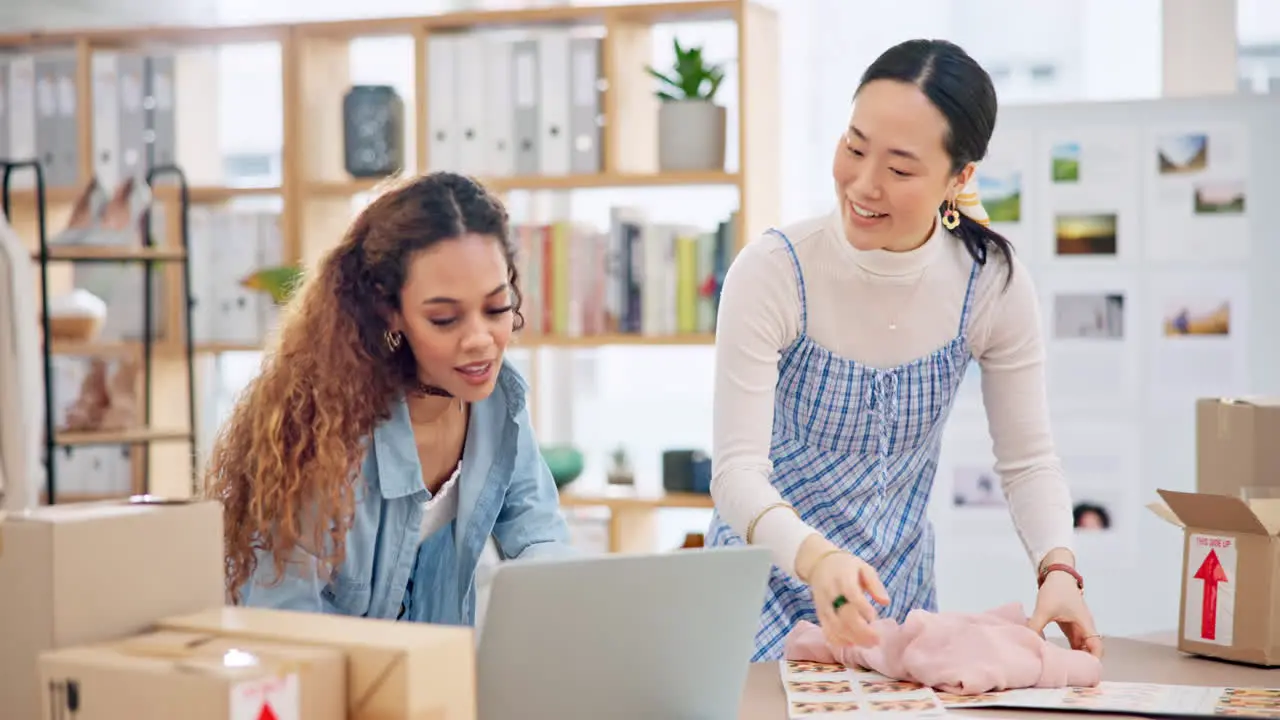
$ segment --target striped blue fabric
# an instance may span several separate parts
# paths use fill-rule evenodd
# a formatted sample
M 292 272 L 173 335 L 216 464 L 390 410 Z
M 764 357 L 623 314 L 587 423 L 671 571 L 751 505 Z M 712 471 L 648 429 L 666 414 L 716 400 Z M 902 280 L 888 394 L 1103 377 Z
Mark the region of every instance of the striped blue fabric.
M 964 334 L 980 266 L 976 262 L 970 274 L 957 335 L 931 354 L 892 368 L 875 369 L 836 355 L 808 337 L 803 273 L 791 241 L 779 231 L 772 230 L 784 241 L 797 277 L 801 309 L 801 330 L 795 342 L 781 354 L 770 455 L 773 465 L 772 484 L 803 519 L 837 545 L 853 553 L 876 568 L 890 595 L 891 605 L 880 614 L 902 620 L 911 609 L 936 610 L 933 529 L 926 516 L 945 423 L 972 355 Z M 775 567 L 772 571 L 755 641 L 754 661 L 780 660 L 786 635 L 800 619 L 818 622 L 807 586 Z M 713 546 L 739 545 L 745 542 L 714 512 L 707 543 Z

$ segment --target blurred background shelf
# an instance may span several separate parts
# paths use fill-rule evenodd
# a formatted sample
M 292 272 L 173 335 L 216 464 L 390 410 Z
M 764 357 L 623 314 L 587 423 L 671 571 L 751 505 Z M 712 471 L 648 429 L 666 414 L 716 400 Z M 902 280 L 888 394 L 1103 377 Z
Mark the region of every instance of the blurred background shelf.
M 516 229 L 537 231 L 568 224 L 609 228 L 615 209 L 642 210 L 641 231 L 664 225 L 721 233 L 728 261 L 746 241 L 780 219 L 779 31 L 774 10 L 747 0 L 703 0 L 460 12 L 404 17 L 231 26 L 105 28 L 0 36 L 0 47 L 11 57 L 61 52 L 74 59 L 76 106 L 95 109 L 96 73 L 113 58 L 142 57 L 170 61 L 174 156 L 188 178 L 190 258 L 180 250 L 180 193 L 161 178 L 153 189 L 155 249 L 59 248 L 50 253 L 49 290 L 64 293 L 83 282 L 68 260 L 120 259 L 154 262 L 156 276 L 150 429 L 111 433 L 58 433 L 82 470 L 99 476 L 92 482 L 59 488 L 60 502 L 127 496 L 143 488 L 167 496 L 190 496 L 199 484 L 188 467 L 193 453 L 200 460 L 238 391 L 271 346 L 276 313 L 262 293 L 241 286 L 246 270 L 227 270 L 236 257 L 298 266 L 305 272 L 339 239 L 354 216 L 391 179 L 352 177 L 344 163 L 343 97 L 355 86 L 390 86 L 403 101 L 403 164 L 393 176 L 411 176 L 442 167 L 472 174 L 505 199 Z M 457 166 L 433 151 L 431 134 L 438 111 L 456 104 L 433 85 L 432 47 L 465 38 L 545 38 L 549 32 L 599 39 L 599 166 L 500 172 Z M 659 349 L 708 353 L 715 340 L 713 323 L 647 325 L 632 333 L 569 328 L 546 320 L 549 298 L 529 278 L 526 314 L 540 316 L 513 339 L 510 352 L 531 386 L 530 410 L 540 436 L 581 443 L 562 397 L 590 384 L 584 358 L 634 353 L 637 361 Z M 729 110 L 725 166 L 712 170 L 662 170 L 658 161 L 658 102 L 647 66 L 670 67 L 674 37 L 703 44 L 728 71 L 721 93 Z M 602 511 L 611 515 L 610 546 L 617 549 L 655 546 L 653 518 L 658 513 L 706 513 L 709 496 L 656 495 L 611 489 L 566 493 L 566 513 Z M 65 228 L 86 184 L 99 173 L 93 112 L 79 112 L 74 176 L 44 192 L 49 233 Z M 128 327 L 89 341 L 52 340 L 50 349 L 59 368 L 101 357 L 114 363 L 143 356 L 143 342 Z M 199 427 L 194 444 L 180 431 L 187 414 L 183 361 L 187 331 L 178 319 L 184 302 L 192 302 Z M 11 224 L 35 249 L 36 193 L 20 186 L 14 189 Z M 190 298 L 182 289 L 179 259 L 193 268 Z M 234 313 L 215 323 L 198 319 L 212 308 Z M 635 448 L 642 463 L 654 463 L 659 450 Z M 618 428 L 618 442 L 629 443 L 628 433 Z M 116 468 L 122 456 L 131 471 Z

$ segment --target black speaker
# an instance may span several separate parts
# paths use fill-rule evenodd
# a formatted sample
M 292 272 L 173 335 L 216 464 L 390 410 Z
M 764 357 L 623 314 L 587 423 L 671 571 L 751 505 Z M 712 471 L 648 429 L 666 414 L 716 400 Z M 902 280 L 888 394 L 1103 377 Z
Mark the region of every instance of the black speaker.
M 711 459 L 701 450 L 667 450 L 662 453 L 662 475 L 664 491 L 679 492 L 709 494 L 710 490 L 711 468 Z
M 391 86 L 380 85 L 358 85 L 351 88 L 343 98 L 344 146 L 345 169 L 354 178 L 374 178 L 390 176 L 402 169 L 404 164 L 404 110 L 403 101 Z

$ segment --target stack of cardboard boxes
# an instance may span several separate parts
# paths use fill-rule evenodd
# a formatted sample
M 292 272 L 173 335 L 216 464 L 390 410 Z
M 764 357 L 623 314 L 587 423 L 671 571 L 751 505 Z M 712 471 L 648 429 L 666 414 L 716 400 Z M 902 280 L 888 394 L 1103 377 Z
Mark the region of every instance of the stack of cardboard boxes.
M 470 629 L 224 606 L 221 506 L 210 502 L 129 502 L 123 501 L 47 507 L 11 515 L 0 525 L 0 716 L 7 720 L 204 720 L 347 720 L 429 718 L 444 720 L 475 719 L 474 639 Z
M 1194 493 L 1159 490 L 1163 502 L 1149 506 L 1159 516 L 1184 529 L 1182 592 L 1177 647 L 1184 652 L 1265 666 L 1280 666 L 1280 399 L 1213 399 L 1200 399 L 1196 409 L 1197 445 L 1197 489 Z

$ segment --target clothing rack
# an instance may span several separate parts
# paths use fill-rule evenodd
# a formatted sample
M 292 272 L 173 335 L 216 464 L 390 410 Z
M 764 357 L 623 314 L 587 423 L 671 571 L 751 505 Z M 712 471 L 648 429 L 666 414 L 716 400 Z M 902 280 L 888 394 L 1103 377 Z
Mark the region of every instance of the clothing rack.
M 35 257 L 40 266 L 41 321 L 43 330 L 42 355 L 44 374 L 46 503 L 57 504 L 58 482 L 55 459 L 58 448 L 88 445 L 144 445 L 164 441 L 185 441 L 191 444 L 191 466 L 193 478 L 197 467 L 195 448 L 196 397 L 191 311 L 192 306 L 188 244 L 189 189 L 184 172 L 175 165 L 155 167 L 146 172 L 145 182 L 154 191 L 156 178 L 171 176 L 177 180 L 180 246 L 176 249 L 162 249 L 155 245 L 151 204 L 142 215 L 141 247 L 131 246 L 58 245 L 49 243 L 46 218 L 47 202 L 43 171 L 39 161 L 0 161 L 4 171 L 0 199 L 6 217 L 11 217 L 11 177 L 14 170 L 34 168 L 36 177 L 34 196 L 38 221 L 39 250 Z M 82 263 L 141 263 L 143 267 L 142 387 L 140 397 L 142 426 L 127 432 L 77 432 L 72 440 L 59 433 L 54 397 L 52 322 L 50 311 L 49 264 L 55 261 Z M 151 395 L 153 357 L 155 348 L 153 306 L 153 281 L 156 264 L 180 262 L 182 271 L 182 291 L 185 296 L 182 333 L 188 384 L 188 425 L 185 431 L 159 432 L 152 428 Z M 142 453 L 143 493 L 150 492 L 149 453 Z

